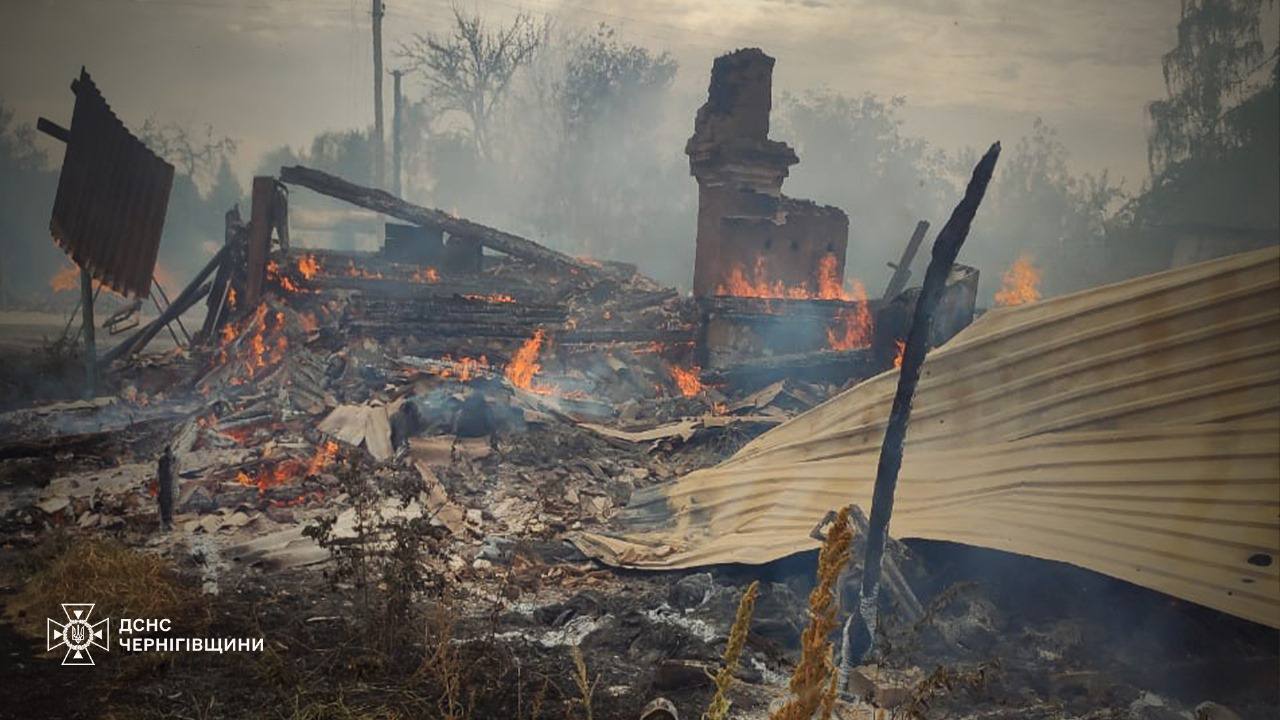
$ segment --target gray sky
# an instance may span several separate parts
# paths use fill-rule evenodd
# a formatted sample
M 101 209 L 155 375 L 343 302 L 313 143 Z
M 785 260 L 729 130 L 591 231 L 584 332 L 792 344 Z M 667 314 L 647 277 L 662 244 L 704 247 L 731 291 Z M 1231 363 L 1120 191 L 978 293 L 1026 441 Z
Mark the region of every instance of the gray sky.
M 555 15 L 562 25 L 587 27 L 606 21 L 631 41 L 671 53 L 681 62 L 678 87 L 690 97 L 690 119 L 705 87 L 712 57 L 735 47 L 758 46 L 778 58 L 774 91 L 825 86 L 841 92 L 905 96 L 907 130 L 945 148 L 984 147 L 997 137 L 1009 144 L 1028 131 L 1037 114 L 1059 130 L 1077 170 L 1109 169 L 1134 191 L 1146 176 L 1144 103 L 1164 95 L 1159 56 L 1173 45 L 1180 0 L 571 0 L 464 0 L 463 8 L 505 19 L 519 9 Z M 4 0 L 0 15 L 0 96 L 28 123 L 40 114 L 67 123 L 73 100 L 67 85 L 84 63 L 126 124 L 136 128 L 147 117 L 199 126 L 208 123 L 242 143 L 236 170 L 247 176 L 261 151 L 280 144 L 305 144 L 316 131 L 363 126 L 372 123 L 370 0 Z M 410 33 L 445 29 L 450 0 L 388 0 L 384 42 L 390 68 L 394 47 Z

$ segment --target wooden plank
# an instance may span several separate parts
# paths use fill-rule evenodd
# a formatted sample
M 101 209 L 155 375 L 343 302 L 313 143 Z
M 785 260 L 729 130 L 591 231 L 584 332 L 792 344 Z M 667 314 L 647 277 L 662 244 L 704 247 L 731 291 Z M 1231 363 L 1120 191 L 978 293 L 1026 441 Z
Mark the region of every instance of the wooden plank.
M 597 280 L 612 276 L 602 268 L 582 262 L 570 256 L 519 236 L 437 210 L 411 204 L 382 190 L 360 186 L 324 172 L 300 166 L 281 167 L 280 178 L 283 182 L 300 186 L 411 223 L 441 229 L 453 236 L 474 240 L 489 248 L 533 263 L 560 268 L 587 279 Z

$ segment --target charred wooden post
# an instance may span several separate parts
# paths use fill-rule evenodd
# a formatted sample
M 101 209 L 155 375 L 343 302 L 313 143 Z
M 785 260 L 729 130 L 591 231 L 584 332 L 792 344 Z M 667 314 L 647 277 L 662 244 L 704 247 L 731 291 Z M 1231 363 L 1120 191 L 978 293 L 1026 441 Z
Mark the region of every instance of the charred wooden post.
M 82 331 L 85 351 L 86 385 L 86 396 L 91 397 L 95 396 L 97 369 L 95 335 L 94 306 L 94 297 L 92 275 L 87 268 L 82 267 L 80 272 L 81 284 Z
M 234 297 L 235 287 L 244 287 L 241 277 L 245 262 L 245 251 L 247 228 L 240 217 L 238 203 L 224 214 L 224 238 L 225 262 L 220 263 L 207 299 L 207 312 L 199 334 L 200 342 L 207 342 L 215 336 L 219 328 L 229 314 L 230 306 Z
M 247 254 L 247 272 L 244 302 L 246 307 L 256 306 L 261 296 L 266 277 L 266 269 L 270 247 L 272 223 L 272 208 L 275 191 L 273 178 L 265 176 L 258 176 L 253 179 Z
M 898 263 L 889 265 L 894 271 L 883 295 L 883 301 L 888 302 L 904 290 L 911 276 L 910 268 L 926 233 L 931 224 L 927 221 L 922 219 L 917 225 Z
M 906 341 L 900 375 L 882 445 L 873 492 L 859 603 L 846 621 L 838 682 L 841 690 L 846 686 L 850 667 L 864 658 L 873 648 L 884 553 L 914 395 L 929 345 L 933 316 L 946 288 L 946 282 L 991 178 L 1000 150 L 999 142 L 993 144 L 976 166 L 962 199 L 937 237 Z
M 161 530 L 171 529 L 173 525 L 173 518 L 175 487 L 174 457 L 171 445 L 166 445 L 158 462 L 157 473 L 158 491 L 157 495 Z
M 280 180 L 286 183 L 305 187 L 319 193 L 411 223 L 441 229 L 453 238 L 465 238 L 502 253 L 537 264 L 561 268 L 595 281 L 609 276 L 604 270 L 524 238 L 434 209 L 414 205 L 382 190 L 360 186 L 324 172 L 300 166 L 281 167 Z

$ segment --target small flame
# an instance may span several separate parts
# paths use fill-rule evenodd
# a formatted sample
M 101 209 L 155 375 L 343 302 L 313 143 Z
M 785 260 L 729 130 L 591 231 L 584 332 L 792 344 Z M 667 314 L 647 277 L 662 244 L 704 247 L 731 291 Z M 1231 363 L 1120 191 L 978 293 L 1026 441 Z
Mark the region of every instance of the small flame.
M 410 280 L 415 283 L 432 284 L 439 282 L 440 277 L 438 271 L 433 267 L 430 266 L 419 269 L 410 276 Z
M 673 379 L 684 397 L 692 397 L 703 391 L 703 386 L 700 380 L 700 366 L 692 366 L 687 369 L 672 365 L 669 369 Z
M 375 271 L 370 271 L 362 267 L 357 267 L 353 260 L 349 260 L 345 273 L 348 277 L 368 279 L 380 279 L 384 276 L 380 273 Z
M 1034 265 L 1033 260 L 1029 255 L 1023 253 L 1002 276 L 1002 289 L 996 293 L 994 298 L 996 306 L 1016 306 L 1036 302 L 1042 297 L 1039 288 L 1042 273 L 1040 269 Z
M 900 368 L 902 366 L 905 349 L 906 344 L 904 340 L 895 340 L 896 350 L 896 354 L 892 365 L 896 368 Z
M 516 387 L 528 390 L 533 390 L 532 381 L 534 377 L 541 369 L 541 365 L 537 362 L 545 337 L 545 332 L 542 328 L 538 328 L 530 339 L 526 340 L 512 358 L 505 370 L 505 377 Z
M 237 295 L 234 287 L 228 287 L 227 300 L 227 306 L 229 310 L 234 310 L 236 306 Z
M 490 365 L 486 356 L 482 355 L 477 358 L 463 356 L 455 360 L 451 356 L 446 354 L 442 359 L 455 365 L 453 368 L 440 368 L 435 374 L 445 378 L 454 378 L 461 382 L 467 382 L 480 374 L 489 370 Z
M 276 281 L 285 292 L 294 293 L 299 292 L 299 288 L 292 281 L 290 277 L 282 273 L 279 264 L 274 260 L 267 262 L 267 277 Z
M 74 265 L 68 265 L 59 270 L 50 278 L 49 283 L 51 290 L 55 293 L 78 289 L 80 284 L 80 268 Z
M 339 446 L 335 441 L 326 441 L 306 463 L 296 459 L 287 459 L 261 471 L 255 476 L 251 476 L 242 470 L 237 472 L 236 481 L 239 485 L 258 488 L 260 494 L 265 492 L 270 488 L 288 484 L 297 480 L 318 474 L 334 463 L 337 457 Z
M 316 277 L 320 270 L 320 264 L 318 260 L 314 255 L 306 254 L 298 258 L 297 267 L 299 271 L 305 279 L 310 280 Z
M 461 297 L 468 300 L 495 303 L 514 303 L 515 299 L 512 296 L 504 294 L 465 294 Z

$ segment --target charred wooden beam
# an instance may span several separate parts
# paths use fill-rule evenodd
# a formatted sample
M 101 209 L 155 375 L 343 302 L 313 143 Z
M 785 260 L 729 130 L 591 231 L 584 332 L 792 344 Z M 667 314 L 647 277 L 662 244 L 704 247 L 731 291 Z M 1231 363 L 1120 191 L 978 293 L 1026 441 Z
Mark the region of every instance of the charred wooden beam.
M 102 356 L 98 363 L 99 367 L 105 368 L 115 361 L 141 349 L 170 322 L 187 310 L 208 292 L 210 285 L 204 281 L 221 265 L 228 252 L 225 245 L 208 262 L 192 281 L 174 300 L 161 315 Z
M 874 647 L 877 607 L 884 553 L 914 395 L 929 346 L 934 313 L 942 298 L 952 267 L 965 240 L 993 173 L 1000 151 L 999 142 L 993 144 L 975 167 L 963 197 L 936 239 L 905 345 L 899 379 L 884 436 L 873 491 L 860 598 L 857 606 L 846 621 L 838 686 L 842 691 L 847 684 L 849 668 L 861 661 Z
M 879 368 L 869 347 L 845 351 L 829 350 L 756 358 L 725 366 L 703 369 L 703 381 L 713 384 L 724 384 L 740 389 L 769 383 L 785 378 L 815 382 L 842 383 L 851 378 L 872 376 Z
M 889 265 L 894 271 L 884 293 L 883 299 L 886 303 L 891 300 L 905 289 L 911 276 L 910 267 L 927 232 L 930 225 L 928 221 L 922 219 L 917 225 L 898 263 Z
M 448 214 L 442 211 L 411 204 L 382 190 L 361 186 L 324 172 L 300 166 L 281 167 L 280 178 L 285 183 L 296 185 L 411 223 L 441 229 L 453 236 L 472 239 L 493 250 L 534 263 L 556 267 L 592 280 L 602 279 L 610 275 L 602 268 L 586 263 L 522 237 Z

